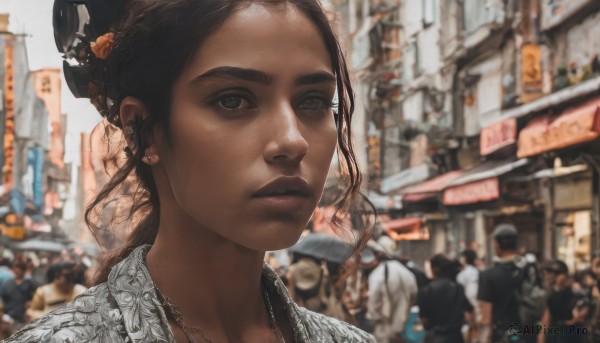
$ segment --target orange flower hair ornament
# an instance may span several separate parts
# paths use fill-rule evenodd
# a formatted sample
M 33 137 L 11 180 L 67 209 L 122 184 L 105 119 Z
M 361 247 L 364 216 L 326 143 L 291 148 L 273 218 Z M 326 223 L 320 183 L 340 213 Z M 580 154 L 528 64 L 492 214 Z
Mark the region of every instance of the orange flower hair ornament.
M 113 47 L 115 34 L 113 32 L 109 32 L 97 38 L 96 41 L 90 44 L 91 49 L 94 54 L 98 59 L 105 60 L 109 55 Z

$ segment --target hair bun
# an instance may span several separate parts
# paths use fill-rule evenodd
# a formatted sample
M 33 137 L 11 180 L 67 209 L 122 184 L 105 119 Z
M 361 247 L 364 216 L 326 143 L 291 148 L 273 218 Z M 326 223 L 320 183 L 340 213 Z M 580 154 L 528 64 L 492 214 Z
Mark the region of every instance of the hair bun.
M 78 65 L 72 65 L 66 61 L 63 65 L 65 77 L 69 88 L 75 97 L 90 97 L 88 90 L 91 79 L 91 73 L 85 69 L 89 62 L 90 42 L 107 33 L 110 29 L 120 18 L 128 1 L 124 0 L 55 0 L 53 8 L 53 21 L 54 35 L 57 48 L 67 60 L 73 58 L 78 61 Z

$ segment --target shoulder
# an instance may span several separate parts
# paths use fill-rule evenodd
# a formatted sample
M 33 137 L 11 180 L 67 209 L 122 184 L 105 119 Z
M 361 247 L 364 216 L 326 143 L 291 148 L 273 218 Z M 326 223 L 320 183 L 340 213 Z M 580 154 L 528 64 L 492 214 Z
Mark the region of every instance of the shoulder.
M 89 289 L 69 303 L 29 324 L 5 341 L 7 343 L 69 343 L 80 342 L 84 343 L 103 342 L 112 342 L 117 343 L 125 341 L 126 333 L 121 313 L 110 295 L 106 284 L 101 284 Z
M 363 331 L 347 323 L 334 318 L 310 311 L 304 308 L 298 308 L 303 321 L 310 336 L 312 342 L 319 343 L 374 343 L 375 339 L 370 335 Z

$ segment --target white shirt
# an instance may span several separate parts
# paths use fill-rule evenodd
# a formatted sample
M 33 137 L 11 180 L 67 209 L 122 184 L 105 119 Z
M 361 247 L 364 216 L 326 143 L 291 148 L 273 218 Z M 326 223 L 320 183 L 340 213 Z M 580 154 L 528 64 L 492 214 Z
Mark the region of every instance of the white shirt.
M 411 307 L 415 304 L 418 290 L 416 279 L 413 273 L 398 261 L 392 260 L 382 262 L 369 276 L 369 292 L 368 309 L 369 317 L 376 322 L 386 317 L 381 312 L 384 303 L 389 301 L 391 306 L 391 326 L 394 332 L 398 333 L 403 332 Z M 387 295 L 385 283 L 385 264 L 388 268 L 388 280 L 389 298 Z
M 465 291 L 466 298 L 468 299 L 472 306 L 476 307 L 478 302 L 477 301 L 479 270 L 475 266 L 468 264 L 464 268 L 457 276 L 457 282 L 462 285 Z

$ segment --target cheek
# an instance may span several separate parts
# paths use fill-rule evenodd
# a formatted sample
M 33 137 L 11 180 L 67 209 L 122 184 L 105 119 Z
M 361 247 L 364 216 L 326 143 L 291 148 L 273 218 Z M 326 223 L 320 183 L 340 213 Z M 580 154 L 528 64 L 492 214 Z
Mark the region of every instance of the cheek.
M 311 134 L 311 141 L 309 141 L 309 151 L 311 150 L 315 152 L 323 162 L 324 161 L 329 164 L 330 163 L 336 148 L 337 144 L 337 129 L 334 121 L 332 120 L 331 122 L 327 122 L 321 129 Z M 327 172 L 328 168 L 324 166 L 324 171 Z

